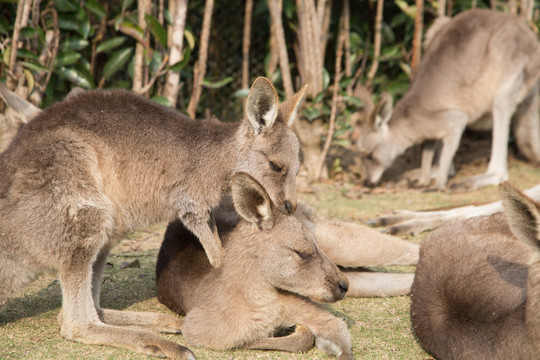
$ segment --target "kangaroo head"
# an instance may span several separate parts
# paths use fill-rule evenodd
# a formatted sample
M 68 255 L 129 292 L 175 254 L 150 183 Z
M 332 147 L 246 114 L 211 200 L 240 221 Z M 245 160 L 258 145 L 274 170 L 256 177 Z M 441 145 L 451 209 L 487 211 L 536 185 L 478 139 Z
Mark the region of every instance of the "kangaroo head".
M 246 173 L 238 173 L 233 176 L 231 188 L 233 201 L 238 213 L 247 221 L 257 226 L 249 226 L 249 246 L 256 246 L 257 259 L 256 266 L 269 284 L 276 288 L 308 297 L 317 301 L 323 301 L 330 302 L 342 299 L 348 289 L 348 280 L 331 260 L 318 248 L 313 234 L 307 226 L 294 216 L 289 216 L 277 211 L 268 194 L 259 182 Z
M 367 186 L 374 186 L 379 181 L 385 171 L 393 162 L 398 155 L 397 147 L 395 145 L 395 138 L 393 140 L 389 130 L 388 123 L 391 118 L 393 110 L 392 97 L 387 93 L 383 93 L 379 102 L 375 108 L 371 113 L 368 120 L 362 124 L 359 137 L 357 142 L 357 146 L 360 154 L 360 158 L 363 170 L 362 175 Z
M 260 183 L 266 190 L 272 201 L 280 211 L 289 214 L 295 211 L 297 203 L 296 196 L 296 179 L 300 166 L 300 145 L 297 137 L 291 128 L 306 91 L 306 86 L 292 97 L 280 105 L 277 94 L 270 81 L 261 77 L 256 79 L 251 88 L 245 107 L 245 118 L 242 123 L 241 134 L 244 138 L 240 143 L 249 144 L 249 148 L 246 156 L 242 158 L 237 166 L 235 171 L 248 173 Z
M 535 249 L 540 249 L 540 206 L 527 196 L 507 182 L 502 182 L 499 187 L 501 197 L 506 218 L 512 232 L 518 239 L 530 245 Z

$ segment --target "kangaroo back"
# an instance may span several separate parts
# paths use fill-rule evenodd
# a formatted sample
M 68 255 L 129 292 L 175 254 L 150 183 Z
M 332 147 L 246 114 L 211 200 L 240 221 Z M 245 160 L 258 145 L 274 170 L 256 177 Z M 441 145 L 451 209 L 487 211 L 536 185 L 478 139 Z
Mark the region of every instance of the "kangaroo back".
M 474 358 L 497 359 L 536 359 L 540 354 L 535 339 L 540 329 L 536 324 L 538 295 L 538 282 L 536 274 L 540 268 L 535 263 L 539 257 L 537 244 L 540 214 L 535 203 L 505 182 L 500 188 L 505 212 L 493 215 L 474 218 L 444 226 L 436 230 L 423 242 L 411 292 L 411 316 L 413 329 L 422 347 L 437 359 L 470 359 Z

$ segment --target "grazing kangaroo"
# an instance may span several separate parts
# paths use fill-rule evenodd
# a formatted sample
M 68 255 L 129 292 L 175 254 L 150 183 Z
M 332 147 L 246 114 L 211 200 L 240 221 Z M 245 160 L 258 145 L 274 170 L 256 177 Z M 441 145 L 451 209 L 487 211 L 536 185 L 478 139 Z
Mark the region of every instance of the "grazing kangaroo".
M 58 273 L 62 289 L 61 332 L 64 337 L 85 343 L 114 345 L 129 348 L 148 355 L 185 359 L 194 357 L 189 350 L 146 329 L 176 333 L 180 327 L 178 318 L 161 314 L 141 313 L 101 309 L 99 302 L 103 267 L 110 249 L 128 232 L 156 222 L 178 219 L 199 238 L 212 265 L 220 266 L 222 258 L 222 248 L 212 213 L 235 172 L 242 171 L 249 173 L 263 185 L 279 210 L 290 214 L 296 207 L 295 178 L 299 168 L 299 142 L 290 128 L 303 97 L 304 89 L 280 106 L 276 92 L 268 79 L 258 78 L 252 86 L 246 105 L 246 119 L 237 123 L 222 123 L 211 120 L 192 120 L 172 110 L 123 90 L 75 92 L 62 102 L 49 107 L 22 127 L 6 151 L 0 155 L 0 288 L 0 307 L 41 273 L 52 270 Z
M 500 189 L 504 212 L 487 217 L 479 217 L 448 225 L 435 230 L 423 243 L 411 293 L 411 312 L 412 326 L 420 344 L 428 352 L 438 359 L 538 359 L 540 355 L 540 319 L 538 311 L 540 301 L 540 205 L 507 183 L 502 183 Z
M 345 322 L 331 314 L 310 300 L 332 302 L 343 298 L 348 289 L 348 281 L 335 264 L 319 249 L 309 228 L 294 215 L 290 217 L 279 212 L 262 186 L 248 174 L 236 173 L 232 180 L 232 199 L 239 216 L 230 212 L 216 212 L 216 218 L 225 251 L 222 267 L 214 269 L 207 260 L 197 238 L 178 220 L 170 224 L 158 256 L 156 271 L 158 299 L 175 312 L 186 315 L 181 331 L 190 344 L 222 350 L 241 347 L 272 350 L 307 351 L 315 342 L 320 349 L 341 359 L 353 359 L 350 337 Z M 297 328 L 291 335 L 273 338 L 276 332 L 293 326 Z
M 362 125 L 358 145 L 366 184 L 373 185 L 377 183 L 384 172 L 400 154 L 413 145 L 424 143 L 420 178 L 418 183 L 421 187 L 429 185 L 431 169 L 436 142 L 441 140 L 442 146 L 434 188 L 441 191 L 445 188 L 454 155 L 459 145 L 462 134 L 467 125 L 474 122 L 485 114 L 490 114 L 493 121 L 493 135 L 491 156 L 486 173 L 468 179 L 455 186 L 459 188 L 472 189 L 496 183 L 507 179 L 507 145 L 512 114 L 516 117 L 515 127 L 520 133 L 515 137 L 523 140 L 519 147 L 528 158 L 534 161 L 540 161 L 540 131 L 538 91 L 538 79 L 540 75 L 540 46 L 536 36 L 524 19 L 514 15 L 488 10 L 471 10 L 462 13 L 438 27 L 432 34 L 425 54 L 416 71 L 409 89 L 393 110 L 391 96 L 384 95 L 368 120 Z

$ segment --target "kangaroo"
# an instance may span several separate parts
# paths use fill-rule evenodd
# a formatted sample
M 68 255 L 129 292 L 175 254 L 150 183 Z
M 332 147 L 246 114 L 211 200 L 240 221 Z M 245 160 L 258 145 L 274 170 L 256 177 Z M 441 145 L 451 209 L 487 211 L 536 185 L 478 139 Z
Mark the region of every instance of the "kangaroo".
M 293 351 L 308 351 L 315 342 L 320 349 L 341 359 L 353 359 L 350 337 L 345 322 L 331 314 L 312 301 L 334 302 L 343 298 L 348 289 L 348 281 L 333 262 L 319 249 L 309 228 L 295 217 L 279 213 L 262 185 L 245 173 L 238 173 L 233 176 L 231 187 L 234 206 L 241 217 L 230 212 L 216 213 L 216 217 L 223 215 L 218 227 L 225 251 L 223 263 L 219 269 L 214 269 L 208 261 L 198 240 L 180 221 L 173 222 L 167 228 L 156 266 L 156 282 L 159 301 L 177 313 L 186 314 L 181 332 L 190 344 L 222 350 L 241 347 Z M 273 338 L 274 332 L 297 325 L 295 330 L 291 335 Z
M 514 15 L 488 10 L 471 10 L 462 13 L 438 27 L 430 36 L 429 44 L 413 78 L 410 88 L 393 109 L 390 95 L 381 96 L 381 100 L 372 113 L 369 120 L 363 123 L 357 144 L 367 185 L 375 185 L 397 157 L 414 144 L 424 144 L 419 186 L 429 186 L 432 162 L 437 141 L 443 143 L 433 189 L 438 190 L 445 189 L 454 156 L 465 128 L 485 114 L 490 114 L 493 122 L 493 135 L 491 155 L 486 173 L 465 180 L 454 187 L 461 189 L 472 189 L 500 182 L 508 178 L 507 165 L 507 146 L 511 117 L 515 113 L 516 127 L 520 133 L 515 137 L 523 140 L 520 146 L 525 156 L 534 161 L 540 161 L 540 131 L 538 91 L 538 79 L 540 75 L 540 46 L 536 36 L 524 19 Z
M 538 313 L 540 298 L 540 205 L 507 183 L 501 183 L 500 190 L 504 213 L 474 218 L 442 227 L 434 231 L 421 245 L 420 257 L 411 293 L 411 316 L 413 329 L 421 346 L 437 359 L 538 359 L 540 355 L 540 325 Z
M 369 225 L 382 226 L 387 227 L 383 230 L 387 233 L 396 235 L 405 234 L 414 234 L 433 229 L 441 225 L 454 221 L 467 219 L 479 216 L 486 216 L 494 214 L 503 210 L 502 201 L 493 202 L 481 205 L 468 205 L 445 210 L 420 211 L 400 210 L 394 210 L 391 214 L 385 215 L 379 217 L 368 221 Z M 536 202 L 540 202 L 540 185 L 536 185 L 531 188 L 524 191 L 524 193 Z
M 108 310 L 101 309 L 99 302 L 102 273 L 110 249 L 128 232 L 156 222 L 178 219 L 199 238 L 212 266 L 221 266 L 222 248 L 212 212 L 235 172 L 245 171 L 260 182 L 280 211 L 291 214 L 296 208 L 295 178 L 299 168 L 299 142 L 290 128 L 306 88 L 280 106 L 275 89 L 267 79 L 259 78 L 253 84 L 246 104 L 244 120 L 236 123 L 223 123 L 213 120 L 192 120 L 172 110 L 126 91 L 77 91 L 63 101 L 46 109 L 21 128 L 7 150 L 0 157 L 0 307 L 43 271 L 57 271 L 62 289 L 62 307 L 59 317 L 63 337 L 85 343 L 105 344 L 129 348 L 148 355 L 183 359 L 194 358 L 190 350 L 145 329 L 176 333 L 180 327 L 179 319 L 168 315 Z

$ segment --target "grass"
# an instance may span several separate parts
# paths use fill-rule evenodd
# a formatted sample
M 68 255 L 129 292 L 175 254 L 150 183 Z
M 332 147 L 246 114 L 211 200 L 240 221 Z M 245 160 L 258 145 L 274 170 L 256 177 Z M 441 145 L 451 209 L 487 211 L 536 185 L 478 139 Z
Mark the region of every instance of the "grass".
M 0 317 L 0 359 L 143 359 L 148 358 L 131 351 L 107 346 L 85 345 L 61 338 L 56 318 L 61 305 L 61 292 L 59 284 L 54 276 L 48 275 L 39 279 L 19 297 L 11 300 Z M 409 311 L 409 297 L 346 299 L 327 307 L 347 322 L 352 337 L 354 354 L 359 359 L 429 359 L 428 355 L 418 346 L 410 330 Z M 319 215 L 356 221 L 363 221 L 393 209 L 409 209 L 416 210 L 497 200 L 498 195 L 495 186 L 463 194 L 424 193 L 419 190 L 383 188 L 379 191 L 364 193 L 364 189 L 349 183 L 326 182 L 311 185 L 313 192 L 299 194 L 299 197 L 316 208 Z M 135 310 L 167 312 L 166 308 L 158 302 L 155 295 L 154 270 L 157 249 L 166 225 L 160 224 L 142 232 L 130 235 L 113 253 L 109 259 L 102 290 L 102 303 L 104 307 Z M 315 348 L 304 354 L 292 354 L 281 352 L 249 351 L 240 350 L 221 352 L 191 347 L 199 359 L 334 359 Z M 532 165 L 512 158 L 509 164 L 511 182 L 520 188 L 525 189 L 540 183 L 540 169 Z M 461 167 L 456 181 L 468 175 L 482 173 L 485 169 L 484 164 Z M 121 264 L 139 259 L 139 266 L 121 268 Z M 169 335 L 165 337 L 187 346 L 181 336 Z M 408 239 L 418 243 L 427 235 L 422 234 Z M 414 271 L 414 267 L 400 267 L 392 271 Z M 136 244 L 147 244 L 143 248 Z

